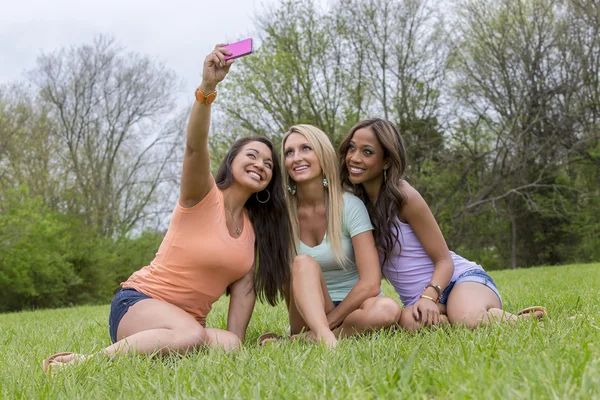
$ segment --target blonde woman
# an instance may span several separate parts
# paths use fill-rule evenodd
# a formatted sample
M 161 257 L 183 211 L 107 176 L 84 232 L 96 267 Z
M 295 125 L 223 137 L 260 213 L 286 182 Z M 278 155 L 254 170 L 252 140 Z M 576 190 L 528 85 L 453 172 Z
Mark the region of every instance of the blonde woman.
M 351 335 L 394 325 L 400 319 L 401 308 L 395 300 L 381 295 L 381 273 L 370 220 L 366 208 L 360 199 L 342 191 L 335 151 L 327 136 L 320 129 L 309 125 L 297 125 L 290 128 L 282 140 L 282 164 L 286 166 L 283 178 L 287 190 L 286 196 L 297 254 L 293 262 L 291 283 L 287 299 L 292 334 L 298 334 L 304 330 L 306 339 L 322 342 L 331 347 L 336 346 L 339 335 Z

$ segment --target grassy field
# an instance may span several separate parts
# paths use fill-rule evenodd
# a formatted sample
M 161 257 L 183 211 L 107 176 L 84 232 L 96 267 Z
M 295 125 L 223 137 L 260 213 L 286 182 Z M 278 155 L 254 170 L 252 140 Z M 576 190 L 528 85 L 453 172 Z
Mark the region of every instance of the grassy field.
M 40 366 L 42 359 L 57 351 L 95 352 L 109 344 L 107 325 L 108 306 L 81 307 L 0 315 L 0 397 L 8 399 L 86 398 L 198 398 L 219 399 L 314 398 L 353 399 L 386 398 L 513 398 L 592 399 L 600 397 L 600 263 L 494 272 L 490 273 L 500 288 L 506 310 L 515 311 L 526 306 L 540 304 L 547 307 L 549 316 L 543 324 L 533 321 L 523 321 L 515 327 L 497 325 L 470 331 L 459 327 L 409 334 L 398 331 L 387 331 L 356 339 L 343 340 L 333 352 L 317 345 L 284 342 L 258 347 L 255 340 L 263 331 L 274 330 L 283 332 L 287 329 L 285 312 L 282 306 L 272 308 L 258 304 L 250 324 L 245 349 L 232 354 L 213 351 L 166 358 L 124 357 L 111 361 L 102 358 L 64 370 L 49 379 L 44 375 Z M 210 326 L 225 327 L 227 300 L 221 299 L 207 320 Z

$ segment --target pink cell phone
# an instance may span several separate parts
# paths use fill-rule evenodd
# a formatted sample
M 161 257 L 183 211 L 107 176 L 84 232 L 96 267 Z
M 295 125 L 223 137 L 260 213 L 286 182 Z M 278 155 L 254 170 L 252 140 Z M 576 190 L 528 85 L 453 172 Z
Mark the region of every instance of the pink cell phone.
M 233 59 L 247 55 L 253 53 L 252 40 L 253 39 L 249 38 L 244 40 L 223 46 L 223 48 L 228 49 L 233 54 L 229 55 L 225 55 L 225 59 Z

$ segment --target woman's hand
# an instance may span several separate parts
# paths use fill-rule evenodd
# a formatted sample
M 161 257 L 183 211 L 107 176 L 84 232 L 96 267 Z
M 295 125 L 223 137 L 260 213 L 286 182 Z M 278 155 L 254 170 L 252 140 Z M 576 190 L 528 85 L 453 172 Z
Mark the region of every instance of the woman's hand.
M 333 331 L 333 330 L 343 324 L 343 319 L 340 320 L 339 315 L 336 319 L 335 315 L 334 317 L 330 311 L 327 315 L 327 320 L 329 327 L 329 329 Z
M 412 310 L 414 319 L 420 323 L 425 326 L 430 326 L 439 324 L 441 321 L 440 311 L 438 305 L 434 301 L 424 298 L 420 298 L 413 306 Z
M 229 71 L 230 67 L 235 61 L 232 59 L 226 60 L 224 55 L 231 55 L 230 51 L 222 47 L 225 44 L 218 44 L 213 51 L 205 59 L 203 69 L 203 77 L 202 84 L 203 90 L 214 90 L 217 84 L 223 80 Z

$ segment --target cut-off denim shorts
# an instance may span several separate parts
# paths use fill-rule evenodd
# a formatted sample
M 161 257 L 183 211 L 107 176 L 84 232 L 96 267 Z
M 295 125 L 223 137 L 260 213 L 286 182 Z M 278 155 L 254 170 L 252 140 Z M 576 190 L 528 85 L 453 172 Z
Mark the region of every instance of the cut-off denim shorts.
M 152 298 L 131 288 L 120 288 L 116 293 L 111 305 L 109 317 L 109 331 L 112 342 L 116 343 L 117 332 L 118 326 L 121 320 L 130 307 L 142 300 L 149 299 Z
M 474 269 L 465 272 L 458 276 L 456 280 L 449 283 L 449 284 L 442 293 L 439 303 L 446 305 L 448 300 L 449 295 L 455 285 L 465 282 L 476 282 L 484 285 L 489 288 L 497 295 L 502 305 L 502 299 L 499 292 L 497 287 L 492 278 L 482 269 Z

